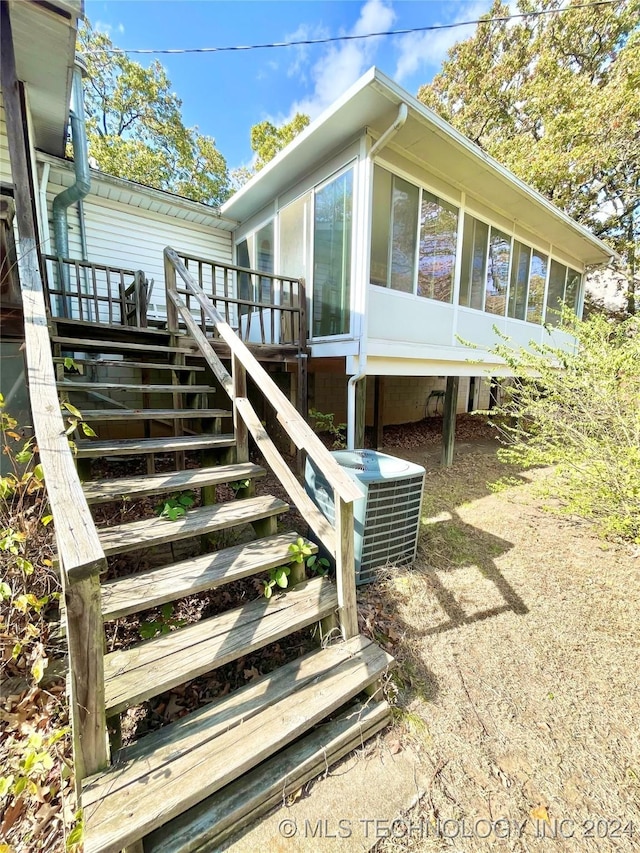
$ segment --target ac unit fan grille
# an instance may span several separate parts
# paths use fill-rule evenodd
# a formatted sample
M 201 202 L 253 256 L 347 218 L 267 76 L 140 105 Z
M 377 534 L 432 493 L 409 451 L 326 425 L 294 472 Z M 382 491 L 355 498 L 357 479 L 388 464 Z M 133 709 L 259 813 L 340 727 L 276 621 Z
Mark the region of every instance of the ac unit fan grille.
M 396 480 L 381 481 L 369 484 L 367 496 L 367 504 L 364 529 L 365 533 L 364 537 L 360 575 L 361 582 L 375 569 L 388 563 L 401 564 L 411 562 L 414 558 L 420 517 L 423 479 L 422 475 Z

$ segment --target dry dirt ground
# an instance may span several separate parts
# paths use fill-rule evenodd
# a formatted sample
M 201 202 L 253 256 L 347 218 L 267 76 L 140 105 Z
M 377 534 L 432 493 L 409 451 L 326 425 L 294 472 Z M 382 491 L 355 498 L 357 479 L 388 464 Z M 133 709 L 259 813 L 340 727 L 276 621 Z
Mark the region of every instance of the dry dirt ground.
M 390 690 L 397 690 L 396 725 L 386 738 L 417 751 L 430 773 L 427 793 L 394 827 L 394 837 L 378 842 L 377 853 L 401 850 L 508 851 L 640 851 L 640 692 L 638 658 L 640 586 L 640 548 L 606 543 L 595 537 L 587 524 L 549 514 L 534 493 L 534 484 L 545 477 L 545 470 L 524 474 L 497 461 L 494 445 L 477 440 L 461 444 L 453 469 L 445 470 L 438 465 L 439 448 L 432 440 L 410 450 L 389 444 L 384 450 L 424 464 L 428 472 L 418 559 L 411 569 L 390 569 L 380 582 L 360 590 L 361 627 L 381 642 L 399 661 Z M 512 484 L 493 492 L 487 484 L 509 476 Z

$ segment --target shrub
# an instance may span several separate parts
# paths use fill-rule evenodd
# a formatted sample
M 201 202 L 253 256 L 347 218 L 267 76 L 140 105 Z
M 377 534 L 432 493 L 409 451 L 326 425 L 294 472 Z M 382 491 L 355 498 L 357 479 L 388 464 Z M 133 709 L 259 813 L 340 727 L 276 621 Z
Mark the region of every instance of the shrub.
M 514 375 L 499 406 L 491 413 L 506 445 L 498 452 L 502 459 L 525 467 L 554 465 L 548 492 L 558 499 L 562 511 L 593 520 L 605 536 L 620 536 L 640 543 L 640 318 L 634 317 L 615 325 L 600 314 L 583 321 L 564 316 L 564 329 L 575 336 L 577 343 L 573 351 L 566 352 L 554 347 L 531 344 L 528 351 L 513 350 L 507 337 L 494 351 L 510 365 Z

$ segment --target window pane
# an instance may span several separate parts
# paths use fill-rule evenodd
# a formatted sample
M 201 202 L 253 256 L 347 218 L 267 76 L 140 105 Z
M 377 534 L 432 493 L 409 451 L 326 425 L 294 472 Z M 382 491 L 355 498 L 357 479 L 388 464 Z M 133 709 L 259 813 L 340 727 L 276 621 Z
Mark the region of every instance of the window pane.
M 464 224 L 460 304 L 482 310 L 485 285 L 489 226 L 465 213 Z
M 428 192 L 423 190 L 422 199 L 418 281 L 418 295 L 446 302 L 452 302 L 457 242 L 458 213 L 457 209 Z
M 534 249 L 532 254 L 527 307 L 527 321 L 534 323 L 541 323 L 542 319 L 542 312 L 548 260 L 547 256 L 540 253 Z
M 266 272 L 273 272 L 274 268 L 274 225 L 272 220 L 256 233 L 256 269 Z M 273 303 L 274 300 L 272 290 L 272 279 L 264 277 L 260 277 L 260 292 L 258 298 L 262 303 Z
M 279 264 L 278 271 L 283 275 L 298 278 L 307 278 L 309 270 L 307 261 L 309 249 L 308 230 L 310 196 L 308 194 L 291 203 L 281 210 L 279 216 Z
M 419 191 L 417 187 L 394 175 L 393 180 L 392 205 L 392 235 L 390 288 L 404 292 L 413 293 L 414 287 L 414 277 L 417 237 Z
M 251 255 L 254 241 L 253 234 L 236 245 L 236 251 L 237 265 L 241 267 L 252 268 Z M 238 299 L 254 301 L 253 287 L 250 274 L 245 273 L 238 273 Z M 241 305 L 239 310 L 241 315 L 247 314 L 249 308 L 245 305 Z
M 509 265 L 511 249 L 511 238 L 507 235 L 492 227 L 489 245 L 489 253 L 487 271 L 485 303 L 485 311 L 501 316 L 505 314 L 508 283 Z
M 550 270 L 549 283 L 546 306 L 545 321 L 548 325 L 557 326 L 560 324 L 567 270 L 566 266 L 552 259 Z
M 569 309 L 571 309 L 577 316 L 578 303 L 580 292 L 581 278 L 581 274 L 573 269 L 569 268 L 568 271 L 566 288 L 565 293 L 565 303 Z
M 529 277 L 529 270 L 531 258 L 531 249 L 518 241 L 514 241 L 514 252 L 511 273 L 508 309 L 508 316 L 517 319 L 524 320 L 526 316 L 527 300 L 527 292 Z
M 313 321 L 313 334 L 315 337 L 348 333 L 349 329 L 350 279 L 351 252 L 353 171 L 349 170 L 315 193 L 314 238 Z
M 388 280 L 389 268 L 388 270 L 391 212 L 392 174 L 376 165 L 374 171 L 373 200 L 371 244 L 371 262 L 370 279 L 371 283 L 385 287 L 389 284 Z

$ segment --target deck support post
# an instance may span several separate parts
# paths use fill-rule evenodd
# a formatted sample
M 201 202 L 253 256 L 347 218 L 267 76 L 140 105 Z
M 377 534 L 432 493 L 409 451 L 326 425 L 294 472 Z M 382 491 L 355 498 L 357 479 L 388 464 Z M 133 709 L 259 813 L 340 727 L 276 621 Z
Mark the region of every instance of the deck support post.
M 383 446 L 384 424 L 384 394 L 385 388 L 384 381 L 385 377 L 379 375 L 375 377 L 374 404 L 374 445 L 376 450 L 380 451 Z
M 354 442 L 355 448 L 359 449 L 364 447 L 365 441 L 366 405 L 366 399 L 367 377 L 363 376 L 356 384 L 355 395 L 355 423 Z
M 455 439 L 457 400 L 459 381 L 459 376 L 448 376 L 446 382 L 446 387 L 443 416 L 443 434 L 442 457 L 442 465 L 445 467 L 451 467 L 453 463 Z
M 354 525 L 353 504 L 345 502 L 334 489 L 335 522 L 336 538 L 336 582 L 339 608 L 338 613 L 338 618 L 343 639 L 348 640 L 358 634 L 358 624 L 355 579 L 354 534 Z

